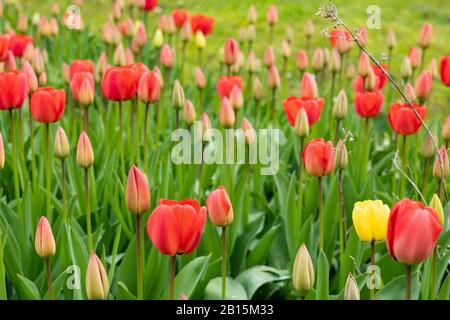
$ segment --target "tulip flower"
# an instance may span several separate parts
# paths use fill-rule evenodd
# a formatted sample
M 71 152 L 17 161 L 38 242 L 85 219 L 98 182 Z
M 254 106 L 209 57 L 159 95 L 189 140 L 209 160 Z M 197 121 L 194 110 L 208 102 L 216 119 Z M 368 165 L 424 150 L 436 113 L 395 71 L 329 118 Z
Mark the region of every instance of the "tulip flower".
M 257 20 L 257 10 L 255 6 L 253 5 L 251 5 L 248 10 L 247 15 L 248 22 L 251 24 L 255 24 Z
M 304 299 L 306 295 L 313 287 L 315 279 L 314 268 L 309 252 L 305 244 L 302 244 L 299 248 L 295 259 L 293 268 L 292 273 L 292 278 L 294 289 L 299 293 L 302 300 Z
M 406 83 L 404 90 L 406 96 L 409 101 L 414 101 L 416 99 L 416 95 L 414 87 L 409 83 Z
M 190 20 L 191 24 L 191 28 L 193 33 L 197 33 L 199 30 L 205 36 L 209 35 L 212 31 L 214 23 L 214 18 L 206 16 L 202 14 L 196 14 L 198 15 L 193 15 Z
M 236 63 L 238 55 L 239 49 L 237 43 L 234 39 L 230 38 L 226 42 L 224 46 L 224 64 L 228 66 L 228 75 L 230 75 L 230 67 Z
M 447 86 L 450 86 L 450 55 L 446 56 L 444 56 L 441 58 L 440 65 L 440 78 L 443 84 Z
M 421 104 L 423 104 L 430 94 L 432 89 L 433 79 L 432 75 L 430 72 L 426 71 L 422 71 L 417 78 L 415 84 L 415 88 L 414 86 L 416 96 L 418 97 Z
M 432 25 L 429 23 L 424 23 L 420 32 L 419 37 L 418 43 L 421 48 L 425 50 L 427 48 L 431 45 L 433 33 L 432 29 Z
M 187 22 L 189 19 L 189 12 L 186 10 L 181 9 L 177 9 L 172 12 L 172 17 L 177 28 L 182 28 L 186 21 Z
M 154 246 L 163 254 L 171 256 L 171 264 L 170 281 L 169 298 L 173 300 L 175 269 L 176 255 L 188 254 L 193 252 L 196 248 L 199 242 L 206 220 L 206 207 L 200 207 L 198 201 L 190 199 L 179 201 L 164 199 L 160 199 L 157 206 L 153 211 L 149 217 L 147 225 L 147 233 Z
M 89 300 L 101 300 L 105 299 L 108 294 L 109 290 L 109 283 L 107 274 L 105 269 L 102 263 L 94 251 L 90 256 L 87 268 L 86 275 L 86 290 L 87 296 Z
M 264 54 L 264 60 L 263 58 L 264 65 L 268 68 L 273 65 L 275 64 L 276 57 L 275 56 L 274 48 L 272 46 L 268 46 Z
M 244 141 L 246 145 L 250 145 L 256 142 L 257 137 L 256 136 L 256 132 L 253 128 L 249 120 L 245 117 L 243 117 L 242 120 L 242 130 L 244 134 Z
M 446 177 L 449 175 L 449 160 L 446 147 L 444 146 L 439 149 L 439 154 L 436 156 L 433 168 L 433 176 L 438 179 L 439 183 L 439 194 L 444 185 Z
M 267 15 L 267 21 L 269 25 L 269 42 L 270 44 L 273 42 L 273 38 L 274 26 L 278 21 L 278 11 L 276 6 L 275 5 L 271 5 L 268 10 Z
M 0 73 L 0 109 L 5 110 L 10 110 L 16 108 L 20 108 L 23 104 L 28 94 L 29 89 L 26 74 L 20 71 L 12 71 L 10 72 L 6 72 Z
M 305 97 L 300 98 L 294 97 L 289 97 L 282 102 L 283 106 L 287 120 L 291 126 L 294 126 L 296 121 L 299 110 L 304 109 L 308 117 L 309 126 L 314 125 L 319 119 L 321 111 L 324 105 L 324 98 L 313 99 Z
M 408 56 L 411 62 L 411 64 L 413 71 L 417 69 L 417 68 L 421 66 L 423 57 L 421 51 L 416 47 L 412 47 L 409 52 Z
M 13 54 L 15 57 L 19 57 L 20 58 L 23 56 L 25 49 L 28 44 L 33 42 L 33 40 L 32 36 L 18 34 L 20 35 L 15 35 L 10 38 L 9 45 L 9 49 Z
M 77 73 L 80 72 L 88 72 L 92 74 L 94 73 L 94 66 L 92 60 L 74 60 L 70 65 L 69 69 L 70 79 Z
M 124 101 L 129 100 L 133 98 L 137 90 L 136 86 L 136 82 L 134 80 L 136 77 L 136 71 L 130 66 L 118 66 L 109 68 L 105 73 L 101 83 L 101 87 L 103 95 L 109 100 L 116 101 Z
M 66 198 L 65 177 L 65 159 L 69 156 L 70 152 L 70 148 L 68 139 L 66 134 L 63 128 L 59 127 L 56 134 L 54 142 L 54 153 L 56 157 L 60 158 L 61 162 L 61 184 L 62 198 L 64 214 L 64 220 L 67 221 L 67 202 Z
M 0 61 L 4 61 L 7 57 L 7 56 L 9 49 L 10 37 L 7 35 L 0 35 Z
M 344 300 L 360 300 L 360 291 L 358 285 L 356 281 L 351 273 L 350 272 L 347 278 L 344 290 Z
M 296 66 L 297 68 L 300 72 L 300 78 L 302 78 L 302 75 L 304 71 L 308 68 L 308 57 L 307 53 L 303 50 L 299 50 L 297 53 L 296 58 Z
M 388 116 L 388 120 L 391 127 L 396 133 L 405 136 L 417 133 L 420 128 L 421 124 L 420 120 L 416 117 L 412 109 L 408 104 L 395 103 L 390 106 Z M 413 103 L 414 107 L 421 118 L 424 119 L 427 113 L 427 108 Z
M 141 9 L 147 13 L 152 11 L 156 8 L 158 4 L 158 0 L 140 0 L 140 5 Z
M 311 62 L 311 66 L 312 68 L 315 72 L 316 73 L 320 72 L 324 67 L 325 60 L 323 48 L 316 48 Z
M 380 91 L 376 90 L 377 91 L 356 92 L 354 101 L 355 109 L 359 116 L 365 118 L 372 118 L 377 116 L 380 112 L 383 105 L 384 100 L 384 96 Z
M 386 242 L 389 253 L 396 260 L 406 265 L 406 299 L 411 299 L 411 287 L 410 283 L 411 273 L 411 265 L 417 264 L 423 262 L 431 253 L 436 246 L 437 240 L 442 228 L 435 210 L 424 205 L 422 203 L 405 198 L 398 202 L 392 207 L 389 219 L 388 225 Z
M 64 89 L 56 89 L 52 87 L 38 88 L 31 96 L 30 102 L 30 106 L 31 112 L 35 120 L 42 123 L 54 123 L 60 119 L 64 112 L 66 100 L 66 94 Z
M 48 296 L 50 300 L 54 299 L 53 289 L 52 282 L 52 274 L 51 269 L 50 258 L 55 254 L 56 250 L 56 246 L 54 237 L 52 232 L 51 227 L 46 217 L 42 216 L 39 221 L 36 232 L 35 239 L 35 249 L 38 255 L 45 260 L 45 267 L 47 276 L 48 288 Z
M 217 84 L 216 89 L 221 99 L 225 97 L 230 98 L 231 92 L 233 90 L 234 86 L 237 86 L 242 89 L 242 80 L 240 77 L 236 76 L 222 76 L 219 80 Z
M 396 46 L 396 42 L 397 42 L 395 33 L 393 29 L 389 28 L 387 34 L 387 44 L 389 51 L 392 51 L 395 46 Z
M 84 129 L 87 133 L 89 126 L 88 109 L 89 105 L 93 104 L 94 100 L 94 90 L 95 90 L 93 73 L 88 72 L 76 72 L 71 79 L 70 85 L 73 97 L 75 101 L 79 103 L 80 106 L 84 107 L 85 116 L 84 121 Z

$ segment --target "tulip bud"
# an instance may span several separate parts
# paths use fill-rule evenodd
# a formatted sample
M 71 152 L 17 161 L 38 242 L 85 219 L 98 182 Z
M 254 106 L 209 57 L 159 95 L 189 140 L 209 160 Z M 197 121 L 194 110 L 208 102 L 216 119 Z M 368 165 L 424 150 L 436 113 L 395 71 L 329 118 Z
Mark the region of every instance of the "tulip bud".
M 77 164 L 83 168 L 86 169 L 90 168 L 94 162 L 94 154 L 92 146 L 89 138 L 87 134 L 83 131 L 80 136 L 78 141 L 77 148 L 77 154 L 76 156 L 77 160 Z
M 233 108 L 234 109 L 240 109 L 242 108 L 244 103 L 243 98 L 243 96 L 241 88 L 239 86 L 235 85 L 232 90 L 230 94 L 230 98 L 229 98 L 231 105 Z
M 433 80 L 432 75 L 430 72 L 426 71 L 422 71 L 419 75 L 416 80 L 415 87 L 415 92 L 418 98 L 424 100 L 430 95 L 432 88 Z
M 10 51 L 8 51 L 6 60 L 4 62 L 4 71 L 8 72 L 11 71 L 16 71 L 17 69 L 17 67 L 15 59 L 13 53 Z
M 158 49 L 162 47 L 164 43 L 164 37 L 163 32 L 159 29 L 157 29 L 153 37 L 152 43 L 155 48 Z
M 335 49 L 337 48 L 333 48 L 333 49 L 330 56 L 329 67 L 330 72 L 335 74 L 339 72 L 341 68 L 341 58 L 339 52 Z
M 126 65 L 125 49 L 124 48 L 122 44 L 123 43 L 119 43 L 116 48 L 113 55 L 113 61 L 114 65 L 118 66 L 122 66 Z
M 291 55 L 291 49 L 288 41 L 286 40 L 285 39 L 282 43 L 281 54 L 284 59 L 288 59 Z
M 161 50 L 160 58 L 160 62 L 163 67 L 170 69 L 173 67 L 174 63 L 174 53 L 172 49 L 168 44 L 164 44 Z
M 63 159 L 67 158 L 70 152 L 70 149 L 68 139 L 66 134 L 63 128 L 59 127 L 56 134 L 54 144 L 54 152 L 55 156 L 61 159 Z
M 449 115 L 446 120 L 442 128 L 441 135 L 442 139 L 447 143 L 450 142 L 450 115 Z
M 314 99 L 318 97 L 318 91 L 316 82 L 313 76 L 314 75 L 312 75 L 308 73 L 304 73 L 301 80 L 300 85 L 300 92 L 302 97 L 307 97 L 313 99 Z
M 411 62 L 411 65 L 413 69 L 417 69 L 421 65 L 422 61 L 422 56 L 421 52 L 417 47 L 413 47 L 412 49 L 411 47 L 409 54 L 409 58 Z
M 211 221 L 216 225 L 221 227 L 225 227 L 233 222 L 234 217 L 232 204 L 226 190 L 223 186 L 220 186 L 209 195 L 206 201 L 206 205 Z
M 35 48 L 34 47 L 33 42 L 32 44 L 31 42 L 27 44 L 24 51 L 23 58 L 25 60 L 27 60 L 31 62 L 33 58 Z
M 17 24 L 17 31 L 21 33 L 26 33 L 28 28 L 28 19 L 27 15 L 21 14 L 18 19 Z
M 432 141 L 433 138 L 435 142 L 436 140 L 437 142 L 437 138 L 435 134 L 432 134 L 432 138 L 428 135 L 425 136 L 421 149 L 420 148 L 420 153 L 425 159 L 429 159 L 433 157 L 435 153 L 434 145 Z
M 324 67 L 325 60 L 324 53 L 323 49 L 317 47 L 314 53 L 313 58 L 311 62 L 311 66 L 313 69 L 313 70 L 317 72 L 322 70 Z
M 358 73 L 361 77 L 366 78 L 369 74 L 371 68 L 369 58 L 367 54 L 363 52 L 364 53 L 361 53 L 358 64 Z
M 252 96 L 254 100 L 259 101 L 263 99 L 263 90 L 262 85 L 258 77 L 256 77 L 255 79 L 254 77 L 252 88 Z
M 388 29 L 387 40 L 387 45 L 388 49 L 392 50 L 396 45 L 396 36 L 394 31 L 392 31 L 394 30 L 390 28 Z
M 247 29 L 245 27 L 241 27 L 240 29 L 239 27 L 238 38 L 239 42 L 241 45 L 245 43 L 247 40 Z
M 222 126 L 226 128 L 230 128 L 234 126 L 235 124 L 235 113 L 231 104 L 228 98 L 224 97 L 221 102 L 219 113 L 219 122 Z
M 339 140 L 335 151 L 335 167 L 338 169 L 344 169 L 347 167 L 348 163 L 348 155 L 344 140 Z
M 278 70 L 275 64 L 274 64 L 270 66 L 268 73 L 268 80 L 267 78 L 268 87 L 273 90 L 277 89 L 280 85 L 281 82 Z
M 346 283 L 344 291 L 344 299 L 347 300 L 360 300 L 360 291 L 358 285 L 355 280 L 351 273 L 349 273 Z
M 195 109 L 193 104 L 190 100 L 186 100 L 183 111 L 183 118 L 185 123 L 189 126 L 190 126 L 194 123 L 196 116 L 196 114 Z
M 199 89 L 204 89 L 206 85 L 206 81 L 203 73 L 201 69 L 197 67 L 195 70 L 195 84 L 198 90 Z
M 64 63 L 62 65 L 62 77 L 64 81 L 64 82 L 69 83 L 70 81 L 70 68 L 68 64 Z
M 440 148 L 439 153 L 436 157 L 435 160 L 433 168 L 433 176 L 440 180 L 442 180 L 446 178 L 449 174 L 449 160 L 446 148 L 444 146 Z M 439 158 L 440 158 L 443 164 L 443 172 L 441 169 Z
M 354 77 L 356 72 L 355 71 L 355 66 L 352 64 L 350 64 L 347 69 L 347 73 L 346 73 L 348 78 L 350 79 Z
M 28 87 L 30 91 L 30 92 L 34 92 L 38 87 L 38 80 L 33 68 L 32 67 L 30 63 L 26 60 L 23 63 L 22 67 L 22 71 L 25 75 L 27 79 Z
M 36 232 L 35 239 L 35 249 L 37 253 L 41 258 L 48 259 L 54 255 L 56 251 L 56 246 L 54 237 L 52 232 L 51 227 L 46 217 L 42 216 L 39 221 Z
M 3 138 L 1 132 L 0 133 L 0 169 L 2 169 L 4 168 L 5 160 L 5 156 L 4 147 Z
M 224 47 L 223 60 L 224 64 L 230 66 L 235 64 L 237 60 L 238 52 L 239 51 L 238 46 L 235 40 L 230 38 L 226 42 Z
M 212 126 L 211 121 L 207 113 L 203 112 L 201 116 L 201 129 L 202 141 L 205 142 L 209 142 L 211 139 L 211 132 Z
M 257 57 L 255 52 L 253 51 L 252 50 L 249 54 L 247 61 L 247 69 L 249 73 L 253 74 L 260 71 L 261 67 L 261 63 L 260 61 Z
M 176 109 L 180 109 L 184 107 L 185 101 L 185 97 L 184 90 L 179 80 L 175 80 L 172 96 L 172 106 Z
M 442 226 L 445 224 L 445 219 L 444 210 L 441 202 L 437 194 L 434 194 L 430 203 L 429 207 L 430 207 L 436 211 L 438 218 L 439 221 Z
M 296 65 L 298 70 L 301 71 L 305 71 L 308 67 L 308 56 L 304 50 L 300 50 L 297 52 L 296 61 Z
M 340 120 L 344 119 L 347 113 L 348 108 L 348 104 L 347 97 L 345 92 L 346 91 L 342 89 L 339 93 L 335 101 L 333 108 L 333 114 L 335 118 Z
M 400 74 L 403 79 L 407 79 L 411 77 L 412 73 L 412 69 L 411 62 L 409 58 L 410 57 L 405 57 L 402 62 L 400 72 Z
M 431 44 L 432 40 L 432 25 L 429 23 L 424 23 L 420 32 L 418 43 L 420 47 L 424 48 L 428 48 Z
M 254 25 L 249 25 L 251 26 L 248 26 L 246 33 L 247 40 L 251 43 L 256 40 L 256 29 Z
M 147 178 L 143 172 L 133 165 L 130 170 L 128 175 L 126 191 L 126 205 L 129 211 L 135 214 L 139 215 L 145 213 L 149 209 L 150 205 L 150 192 L 147 180 Z
M 196 45 L 198 49 L 202 49 L 206 47 L 206 39 L 203 33 L 200 30 L 196 32 Z
M 40 74 L 39 79 L 38 81 L 40 86 L 45 86 L 47 83 L 47 77 L 46 72 L 42 72 L 44 73 Z
M 407 83 L 404 90 L 405 92 L 405 94 L 409 101 L 414 101 L 416 97 L 415 91 L 413 86 L 409 83 Z
M 104 267 L 101 261 L 97 256 L 94 251 L 90 256 L 87 268 L 86 279 L 86 291 L 88 299 L 93 300 L 103 300 L 108 294 L 109 290 L 109 286 L 108 277 Z
M 438 78 L 438 72 L 437 63 L 435 58 L 431 58 L 425 70 L 431 73 L 433 78 Z
M 247 16 L 248 18 L 248 22 L 251 24 L 255 24 L 257 20 L 257 11 L 255 6 L 253 5 L 249 7 Z
M 93 82 L 89 81 L 88 79 L 84 79 L 80 87 L 78 95 L 80 105 L 83 106 L 88 106 L 94 103 L 94 86 Z
M 372 69 L 370 69 L 370 70 L 367 77 L 365 79 L 365 89 L 368 91 L 372 91 L 376 89 L 377 85 L 377 77 Z
M 310 19 L 308 19 L 305 24 L 304 30 L 306 38 L 311 38 L 313 36 L 314 32 L 314 24 L 312 20 Z
M 272 46 L 269 46 L 266 50 L 264 55 L 264 59 L 263 61 L 265 66 L 269 68 L 270 66 L 275 64 L 275 54 L 274 50 Z
M 184 42 L 182 43 L 186 43 L 191 39 L 192 35 L 192 32 L 190 23 L 187 20 L 183 25 L 180 34 L 180 39 Z
M 315 278 L 314 269 L 310 255 L 307 248 L 305 244 L 302 244 L 299 249 L 296 256 L 292 272 L 292 279 L 295 290 L 299 292 L 300 296 L 304 297 L 313 287 Z
M 268 10 L 267 15 L 267 21 L 269 25 L 274 25 L 277 23 L 278 19 L 278 13 L 277 8 L 275 5 L 271 5 Z
M 286 28 L 285 32 L 286 40 L 288 44 L 291 44 L 294 38 L 294 30 L 292 26 L 293 25 L 288 25 Z
M 307 137 L 309 134 L 309 122 L 307 114 L 304 108 L 301 108 L 297 114 L 297 116 L 294 129 L 297 135 L 302 138 Z
M 244 133 L 244 140 L 245 144 L 249 145 L 254 143 L 255 141 L 256 143 L 256 133 L 248 119 L 245 117 L 243 117 L 242 122 L 242 129 Z

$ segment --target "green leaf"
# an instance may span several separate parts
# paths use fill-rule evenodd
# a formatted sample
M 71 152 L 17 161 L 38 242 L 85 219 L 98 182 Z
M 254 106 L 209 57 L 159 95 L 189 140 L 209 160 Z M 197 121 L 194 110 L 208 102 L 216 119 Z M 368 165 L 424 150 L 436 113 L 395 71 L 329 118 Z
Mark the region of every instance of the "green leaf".
M 247 258 L 247 268 L 260 264 L 264 263 L 268 256 L 273 243 L 277 235 L 278 230 L 280 229 L 280 225 L 276 225 L 269 229 L 257 242 L 256 246 L 250 252 Z
M 329 266 L 327 258 L 324 252 L 320 251 L 318 259 L 317 274 L 316 298 L 318 300 L 328 300 L 329 296 Z
M 226 300 L 248 300 L 247 294 L 245 289 L 241 283 L 227 276 L 226 285 Z M 208 284 L 205 290 L 204 299 L 207 300 L 221 300 L 222 298 L 221 292 L 222 286 L 222 277 L 216 277 L 211 280 Z
M 20 280 L 19 282 L 23 291 L 23 292 L 27 299 L 32 300 L 39 300 L 41 299 L 38 288 L 36 286 L 33 282 L 25 277 L 18 274 L 18 279 Z
M 124 300 L 137 300 L 137 297 L 132 294 L 128 289 L 127 287 L 123 282 L 119 281 L 117 285 L 118 291 L 118 295 Z
M 387 284 L 380 290 L 375 294 L 376 299 L 383 300 L 400 300 L 405 299 L 406 278 L 405 275 L 400 275 L 402 276 L 397 277 Z M 419 280 L 419 272 L 413 272 L 411 276 L 411 299 L 416 300 L 419 296 L 420 285 Z
M 290 279 L 290 273 L 286 270 L 279 270 L 271 267 L 265 266 L 257 266 L 246 270 L 239 275 L 236 279 L 238 281 L 245 287 L 249 299 L 251 299 L 258 289 L 265 285 L 265 284 L 284 281 Z
M 448 276 L 445 278 L 444 282 L 441 287 L 439 294 L 439 300 L 448 300 L 450 297 L 450 275 L 446 275 Z

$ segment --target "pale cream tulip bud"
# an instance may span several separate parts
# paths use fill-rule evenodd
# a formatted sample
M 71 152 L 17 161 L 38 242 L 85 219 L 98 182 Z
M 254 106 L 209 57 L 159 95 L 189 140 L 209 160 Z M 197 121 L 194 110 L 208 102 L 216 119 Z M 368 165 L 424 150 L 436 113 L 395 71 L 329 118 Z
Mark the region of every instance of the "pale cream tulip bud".
M 126 61 L 125 50 L 122 43 L 119 43 L 116 48 L 113 55 L 113 61 L 114 65 L 118 66 L 122 66 L 126 65 Z
M 279 74 L 277 67 L 274 64 L 270 66 L 268 73 L 268 78 L 267 83 L 269 88 L 273 90 L 277 89 L 280 86 L 281 82 Z
M 426 135 L 426 137 L 425 137 L 422 145 L 420 151 L 420 153 L 424 158 L 429 159 L 433 158 L 434 154 L 435 156 L 435 152 L 434 145 L 432 139 L 435 141 L 438 141 L 436 136 L 433 132 L 432 135 L 433 136 Z
M 231 104 L 228 98 L 224 97 L 221 102 L 219 113 L 219 122 L 222 126 L 226 128 L 230 128 L 234 126 L 236 121 L 235 117 L 235 113 Z
M 202 49 L 206 47 L 206 39 L 204 35 L 201 31 L 197 31 L 196 34 L 196 45 L 198 49 Z
M 212 126 L 211 121 L 207 113 L 203 112 L 201 116 L 201 129 L 202 141 L 205 142 L 209 142 L 211 139 L 211 132 Z
M 254 25 L 249 25 L 251 26 L 248 26 L 246 34 L 247 39 L 251 44 L 256 38 L 256 29 Z
M 377 78 L 374 71 L 371 68 L 368 75 L 365 79 L 365 89 L 368 91 L 374 91 L 377 85 Z
M 392 50 L 396 45 L 396 41 L 397 43 L 395 32 L 394 33 L 393 29 L 389 28 L 388 30 L 387 37 L 387 45 L 388 49 Z
M 59 127 L 56 134 L 54 144 L 54 152 L 55 156 L 61 159 L 64 159 L 68 157 L 70 153 L 70 148 L 68 139 L 66 134 L 63 128 Z
M 416 97 L 415 90 L 413 86 L 409 83 L 408 82 L 405 86 L 405 94 L 409 101 L 414 101 Z
M 195 109 L 193 104 L 190 100 L 186 100 L 183 110 L 183 118 L 185 123 L 189 126 L 190 126 L 194 123 L 196 116 L 196 114 Z
M 344 169 L 347 167 L 348 163 L 348 153 L 345 145 L 345 141 L 343 140 L 339 140 L 336 147 L 335 154 L 335 167 L 338 169 Z
M 87 169 L 91 167 L 93 165 L 94 161 L 94 154 L 92 146 L 89 138 L 87 134 L 83 131 L 80 136 L 77 145 L 77 156 L 76 154 L 77 163 L 81 168 Z
M 341 120 L 345 118 L 348 110 L 348 102 L 346 94 L 344 89 L 341 89 L 339 93 L 338 94 L 333 107 L 333 114 L 335 118 Z
M 256 132 L 253 128 L 249 120 L 245 117 L 243 117 L 242 122 L 242 129 L 244 133 L 244 140 L 245 144 L 249 145 L 255 143 L 256 141 Z
M 172 106 L 176 109 L 181 109 L 184 107 L 186 99 L 185 98 L 184 90 L 179 80 L 175 80 L 172 96 Z
M 288 41 L 287 40 L 283 40 L 282 44 L 281 53 L 283 58 L 288 59 L 291 55 L 291 49 Z
M 86 290 L 87 296 L 89 300 L 103 300 L 108 295 L 109 291 L 109 283 L 107 274 L 105 269 L 101 261 L 97 256 L 95 252 L 93 252 L 89 260 L 87 268 L 86 279 Z
M 62 79 L 63 79 L 65 83 L 70 83 L 70 68 L 68 64 L 67 63 L 63 63 L 62 66 L 62 71 L 61 76 L 62 74 Z
M 255 24 L 257 20 L 257 10 L 255 6 L 253 5 L 249 7 L 247 16 L 249 24 Z
M 235 85 L 232 90 L 229 97 L 231 105 L 236 111 L 236 109 L 240 109 L 243 107 L 244 103 L 242 91 L 240 87 Z
M 304 138 L 308 136 L 309 134 L 310 129 L 308 117 L 306 112 L 304 108 L 301 108 L 297 114 L 297 117 L 295 122 L 295 126 L 294 128 L 296 133 L 299 137 Z
M 316 48 L 315 52 L 314 53 L 313 58 L 311 62 L 311 66 L 313 69 L 313 70 L 317 72 L 322 70 L 324 67 L 325 61 L 324 52 L 322 48 Z
M 339 53 L 336 48 L 333 48 L 333 49 L 330 56 L 329 65 L 329 69 L 331 73 L 335 73 L 335 74 L 339 72 L 341 68 L 341 57 Z
M 292 26 L 293 25 L 288 25 L 286 28 L 285 34 L 287 42 L 290 44 L 291 44 L 294 38 L 294 30 Z
M 305 24 L 304 30 L 306 38 L 311 38 L 313 36 L 314 32 L 314 24 L 312 20 L 310 19 L 308 19 Z
M 164 42 L 164 36 L 162 30 L 158 29 L 157 29 L 153 37 L 152 42 L 153 47 L 159 49 L 163 46 Z
M 442 226 L 445 224 L 445 219 L 444 210 L 441 202 L 437 194 L 434 194 L 430 203 L 429 207 L 433 208 L 436 211 L 438 218 L 439 221 Z
M 293 285 L 296 291 L 298 291 L 300 295 L 304 297 L 313 287 L 315 278 L 314 269 L 310 255 L 306 246 L 302 244 L 299 249 L 296 256 L 294 264 L 292 273 L 292 277 Z
M 412 68 L 410 59 L 406 56 L 403 60 L 401 65 L 400 74 L 403 79 L 408 79 L 412 74 Z
M 192 35 L 191 25 L 190 25 L 189 21 L 186 21 L 183 25 L 180 34 L 180 39 L 184 42 L 182 43 L 186 43 L 191 39 Z
M 262 100 L 264 96 L 264 92 L 262 86 L 262 85 L 258 77 L 255 77 L 253 81 L 252 90 L 252 96 L 254 100 L 258 101 Z
M 355 280 L 351 273 L 349 273 L 346 283 L 344 291 L 344 299 L 347 300 L 360 300 L 360 291 L 358 285 Z

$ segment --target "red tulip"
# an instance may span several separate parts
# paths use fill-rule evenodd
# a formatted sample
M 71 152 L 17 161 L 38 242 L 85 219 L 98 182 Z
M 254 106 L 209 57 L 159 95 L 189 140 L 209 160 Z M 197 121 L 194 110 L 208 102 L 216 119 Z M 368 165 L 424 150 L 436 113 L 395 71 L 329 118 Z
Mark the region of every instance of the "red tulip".
M 183 27 L 184 23 L 189 20 L 189 12 L 186 10 L 180 9 L 176 9 L 172 12 L 172 16 L 174 21 L 177 28 L 179 28 Z
M 148 67 L 143 63 L 141 62 L 137 62 L 139 63 L 134 63 L 127 65 L 135 71 L 135 76 L 134 80 L 136 87 L 137 88 L 139 84 L 139 79 L 140 81 L 141 76 L 150 71 Z
M 380 113 L 384 100 L 384 96 L 380 91 L 376 90 L 376 91 L 357 92 L 354 99 L 354 103 L 355 109 L 359 116 L 365 118 L 369 118 L 376 117 Z
M 415 87 L 414 86 L 416 96 L 421 99 L 425 99 L 430 95 L 432 88 L 433 81 L 433 77 L 431 73 L 428 71 L 422 71 L 419 75 L 416 80 Z
M 312 99 L 303 97 L 301 98 L 294 97 L 290 97 L 283 101 L 283 105 L 286 116 L 290 125 L 294 127 L 300 109 L 304 109 L 308 117 L 308 121 L 309 125 L 315 124 L 318 120 L 320 116 L 321 111 L 324 105 L 324 98 Z
M 318 138 L 307 143 L 304 149 L 302 156 L 303 162 L 308 173 L 314 176 L 321 177 L 329 174 L 332 172 L 334 164 L 334 152 L 333 145 L 330 141 L 326 142 L 323 138 Z
M 242 91 L 242 79 L 238 76 L 222 76 L 219 80 L 216 87 L 217 91 L 218 92 L 221 99 L 224 97 L 230 98 L 230 95 L 232 90 L 235 85 L 239 87 Z
M 9 49 L 10 37 L 7 35 L 0 35 L 0 61 L 4 61 L 7 57 L 7 56 Z
M 341 28 L 335 28 L 329 31 L 329 37 L 330 45 L 333 47 L 338 46 L 342 44 L 347 45 L 349 46 L 351 42 L 350 42 L 352 38 L 350 33 L 346 30 Z
M 237 60 L 239 51 L 237 43 L 234 39 L 230 38 L 231 39 L 228 39 L 224 46 L 224 51 L 223 56 L 224 54 L 223 60 L 224 64 L 228 65 L 230 66 L 235 64 Z
M 206 201 L 206 204 L 210 218 L 213 223 L 218 226 L 225 227 L 233 222 L 234 218 L 233 208 L 229 197 L 226 190 L 223 186 L 220 186 L 209 195 Z
M 387 80 L 386 74 L 385 76 L 382 71 L 376 64 L 372 64 L 371 67 L 377 77 L 378 80 L 377 85 L 377 89 L 382 89 L 384 86 Z M 385 64 L 381 64 L 381 65 L 386 72 L 388 70 L 388 66 Z
M 426 260 L 436 246 L 437 240 L 442 228 L 437 215 L 434 209 L 424 206 L 422 203 L 405 198 L 395 204 L 391 210 L 388 225 L 386 242 L 389 253 L 394 259 L 402 263 L 409 265 L 417 264 Z
M 161 88 L 159 78 L 156 73 L 152 71 L 153 72 L 147 72 L 143 74 L 140 78 L 138 86 L 138 96 L 141 101 L 145 103 L 153 103 L 158 101 L 160 97 Z
M 149 209 L 150 205 L 150 190 L 148 185 L 147 178 L 143 172 L 133 165 L 129 172 L 127 181 L 126 194 L 126 203 L 128 210 L 135 214 L 142 214 Z
M 129 100 L 133 98 L 137 90 L 136 81 L 136 71 L 132 67 L 128 66 L 115 66 L 117 67 L 112 67 L 107 70 L 104 75 L 101 83 L 101 87 L 103 94 L 108 100 L 117 101 L 122 101 Z
M 28 87 L 27 79 L 24 73 L 19 71 L 13 71 L 7 72 L 0 73 L 0 109 L 5 110 L 16 108 L 20 108 L 24 102 L 27 97 L 29 88 Z
M 45 87 L 43 88 L 38 88 L 32 95 L 30 101 L 30 109 L 34 119 L 39 122 L 46 123 L 52 123 L 58 121 L 61 117 L 63 115 L 66 101 L 66 94 L 64 89 L 56 89 L 52 87 Z
M 88 72 L 93 74 L 94 72 L 94 66 L 92 61 L 90 60 L 75 60 L 71 63 L 70 68 L 70 72 L 69 72 L 71 80 L 75 73 L 81 72 Z
M 194 251 L 198 244 L 201 236 L 206 219 L 206 208 L 199 205 L 198 201 L 188 199 L 180 201 L 161 199 L 157 206 L 149 217 L 147 225 L 147 233 L 154 246 L 163 254 L 174 256 L 178 254 L 188 254 Z
M 13 53 L 15 57 L 22 57 L 26 48 L 28 44 L 33 42 L 33 38 L 31 36 L 27 35 L 22 35 L 18 34 L 20 35 L 15 35 L 10 38 L 9 46 L 9 50 Z
M 390 106 L 388 114 L 388 120 L 391 127 L 397 134 L 404 135 L 408 135 L 415 134 L 420 129 L 421 123 L 414 113 L 411 107 L 406 103 L 405 104 L 399 103 L 395 103 Z M 423 120 L 427 113 L 427 107 L 412 103 L 418 113 Z
M 202 14 L 199 14 L 192 16 L 190 20 L 191 22 L 191 28 L 193 33 L 197 33 L 198 31 L 202 32 L 204 36 L 206 36 L 211 33 L 214 23 L 214 18 L 206 16 Z
M 89 72 L 76 72 L 71 79 L 70 86 L 73 98 L 76 102 L 80 102 L 83 105 L 90 105 L 94 98 L 94 81 L 93 74 Z
M 442 57 L 440 63 L 440 77 L 443 84 L 447 86 L 450 86 L 450 55 L 449 55 Z
M 149 12 L 154 10 L 158 4 L 158 0 L 140 0 L 141 2 L 141 7 L 143 11 Z

